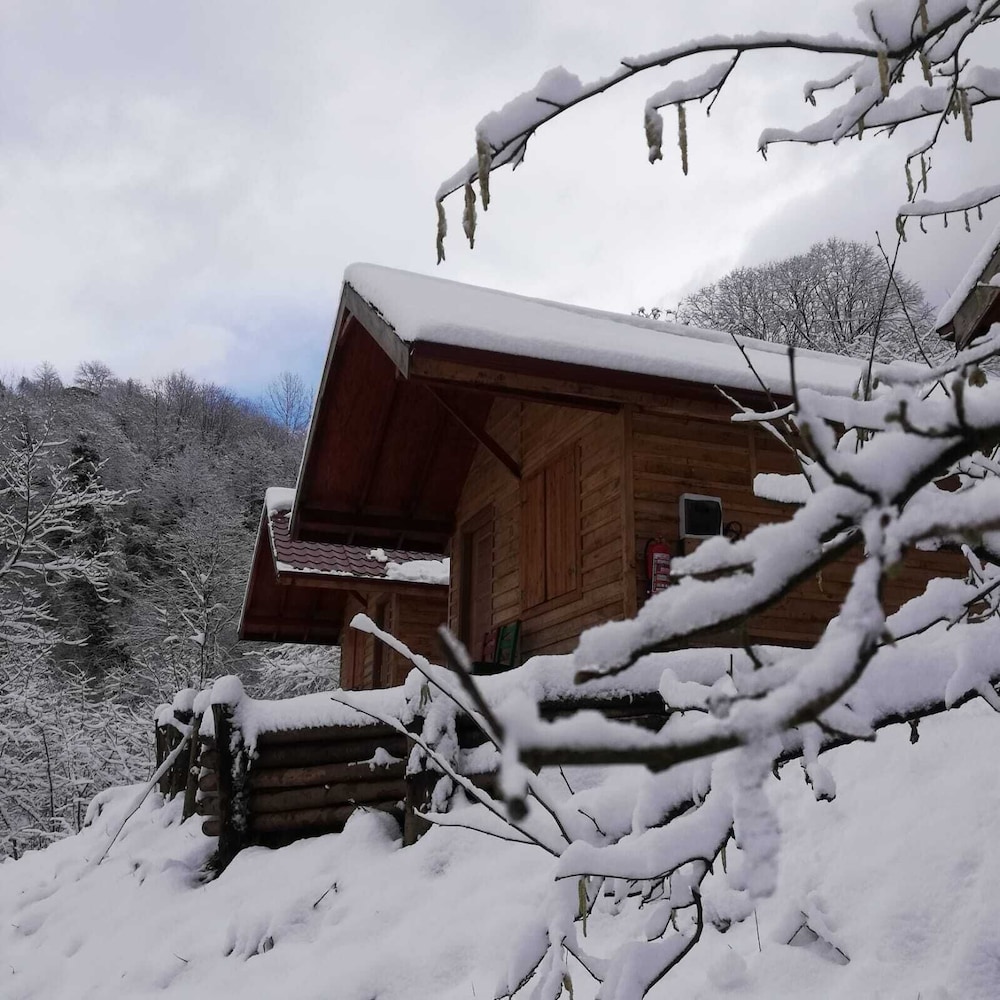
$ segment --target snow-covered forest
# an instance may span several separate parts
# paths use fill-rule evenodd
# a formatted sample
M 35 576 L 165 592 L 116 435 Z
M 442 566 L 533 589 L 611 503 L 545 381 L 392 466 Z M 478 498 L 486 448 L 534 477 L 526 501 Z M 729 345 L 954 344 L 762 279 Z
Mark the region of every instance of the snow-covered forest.
M 72 384 L 64 385 L 52 365 L 42 364 L 30 375 L 8 378 L 0 387 L 0 853 L 11 856 L 79 829 L 88 801 L 104 786 L 133 782 L 148 773 L 152 750 L 150 709 L 182 687 L 201 684 L 223 673 L 241 673 L 251 688 L 265 676 L 268 690 L 293 690 L 314 680 L 308 668 L 287 676 L 280 650 L 253 655 L 236 647 L 236 627 L 265 487 L 294 480 L 310 401 L 302 384 L 287 374 L 275 379 L 262 400 L 248 401 L 178 371 L 148 384 L 116 378 L 106 365 L 94 362 L 81 365 Z M 327 687 L 336 679 L 330 653 L 315 666 Z

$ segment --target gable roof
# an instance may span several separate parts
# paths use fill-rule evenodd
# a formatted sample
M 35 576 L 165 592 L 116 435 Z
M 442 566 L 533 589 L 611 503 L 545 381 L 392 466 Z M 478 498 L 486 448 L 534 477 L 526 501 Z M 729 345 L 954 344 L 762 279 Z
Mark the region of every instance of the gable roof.
M 449 347 L 593 368 L 658 377 L 688 383 L 758 391 L 760 387 L 737 343 L 744 349 L 770 390 L 779 396 L 791 393 L 787 349 L 781 345 L 729 333 L 587 308 L 485 288 L 371 264 L 353 264 L 345 272 L 344 287 L 356 293 L 381 321 L 380 341 L 407 376 L 409 356 L 426 346 Z M 862 361 L 811 350 L 796 349 L 796 376 L 799 385 L 833 393 L 850 393 L 856 388 Z
M 747 403 L 766 404 L 758 376 L 774 396 L 787 399 L 793 389 L 785 347 L 725 333 L 572 306 L 369 264 L 354 264 L 346 270 L 338 312 L 306 442 L 290 529 L 293 539 L 443 551 L 452 533 L 461 488 L 480 443 L 519 478 L 518 460 L 492 441 L 485 428 L 494 398 L 504 395 L 531 401 L 617 413 L 625 403 L 696 405 L 719 412 L 717 384 Z M 856 389 L 866 362 L 808 350 L 796 351 L 795 375 L 798 386 L 847 395 Z
M 1000 225 L 998 225 L 981 249 L 949 299 L 939 312 L 936 323 L 937 331 L 944 339 L 953 340 L 959 349 L 964 348 L 973 339 L 986 333 L 992 324 L 1000 321 Z

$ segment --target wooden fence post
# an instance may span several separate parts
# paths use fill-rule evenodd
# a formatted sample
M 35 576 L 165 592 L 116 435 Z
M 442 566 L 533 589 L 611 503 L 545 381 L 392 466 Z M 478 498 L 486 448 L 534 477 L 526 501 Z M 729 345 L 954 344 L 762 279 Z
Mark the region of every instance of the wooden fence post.
M 232 704 L 212 704 L 215 727 L 216 750 L 218 755 L 218 769 L 220 833 L 218 850 L 220 870 L 228 866 L 238 852 L 250 842 L 248 806 L 249 790 L 248 776 L 249 756 L 242 734 L 234 719 Z
M 188 757 L 186 763 L 186 781 L 184 791 L 184 800 L 182 812 L 182 822 L 194 814 L 200 767 L 200 730 L 202 715 L 194 715 L 191 722 L 191 737 Z
M 184 791 L 186 784 L 188 755 L 181 754 L 170 771 L 168 781 L 169 796 L 172 798 Z M 182 728 L 190 725 L 193 714 L 191 710 L 181 710 L 174 708 L 173 715 L 177 725 L 171 734 L 170 749 L 174 749 L 179 743 L 182 738 Z

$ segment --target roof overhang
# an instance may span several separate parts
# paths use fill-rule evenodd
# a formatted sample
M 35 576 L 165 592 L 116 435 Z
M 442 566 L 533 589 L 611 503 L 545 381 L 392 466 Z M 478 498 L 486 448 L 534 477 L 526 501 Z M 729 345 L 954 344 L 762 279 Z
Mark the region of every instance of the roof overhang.
M 447 585 L 332 573 L 292 567 L 277 563 L 269 529 L 268 514 L 265 508 L 261 517 L 238 631 L 239 639 L 336 645 L 340 644 L 353 599 L 364 604 L 371 595 L 440 598 L 447 593 Z
M 953 296 L 942 310 L 949 315 L 949 319 L 937 327 L 938 334 L 944 339 L 953 342 L 958 350 L 964 349 L 974 340 L 986 334 L 992 325 L 1000 321 L 1000 286 L 993 283 L 1000 275 L 1000 228 L 986 244 L 969 270 L 958 285 L 956 296 L 963 294 L 963 289 L 969 289 L 955 308 Z
M 388 546 L 444 552 L 453 533 L 460 494 L 478 446 L 485 445 L 513 476 L 519 476 L 518 456 L 508 454 L 487 434 L 486 425 L 494 399 L 502 397 L 615 413 L 626 403 L 667 406 L 718 418 L 716 388 L 669 377 L 422 340 L 406 343 L 375 306 L 345 282 L 305 447 L 291 523 L 291 537 L 317 541 Z M 765 393 L 739 389 L 726 392 L 748 405 L 767 406 Z

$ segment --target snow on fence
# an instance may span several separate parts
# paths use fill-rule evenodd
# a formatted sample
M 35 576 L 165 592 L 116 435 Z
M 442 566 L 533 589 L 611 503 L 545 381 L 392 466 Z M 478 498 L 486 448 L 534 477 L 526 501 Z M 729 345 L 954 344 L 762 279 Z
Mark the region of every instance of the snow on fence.
M 218 868 L 223 870 L 244 846 L 258 845 L 277 847 L 307 836 L 340 831 L 356 807 L 388 811 L 402 823 L 404 844 L 413 844 L 429 826 L 419 813 L 442 807 L 434 792 L 442 775 L 424 755 L 410 755 L 417 741 L 436 742 L 423 716 L 413 717 L 407 725 L 411 738 L 385 723 L 373 723 L 371 717 L 320 694 L 274 702 L 249 699 L 235 678 L 224 678 L 203 694 L 182 691 L 171 706 L 161 706 L 155 723 L 158 766 L 190 731 L 191 747 L 160 780 L 160 791 L 166 798 L 184 794 L 184 819 L 199 813 L 205 835 L 219 837 Z M 663 699 L 656 693 L 610 692 L 585 700 L 557 691 L 540 705 L 543 717 L 554 718 L 585 708 L 595 708 L 608 716 L 659 729 L 665 718 Z M 493 794 L 496 778 L 496 756 L 489 752 L 483 732 L 469 716 L 459 713 L 455 719 L 455 737 L 462 764 L 458 770 L 479 788 Z M 367 707 L 385 719 L 404 718 L 404 688 L 360 693 Z

